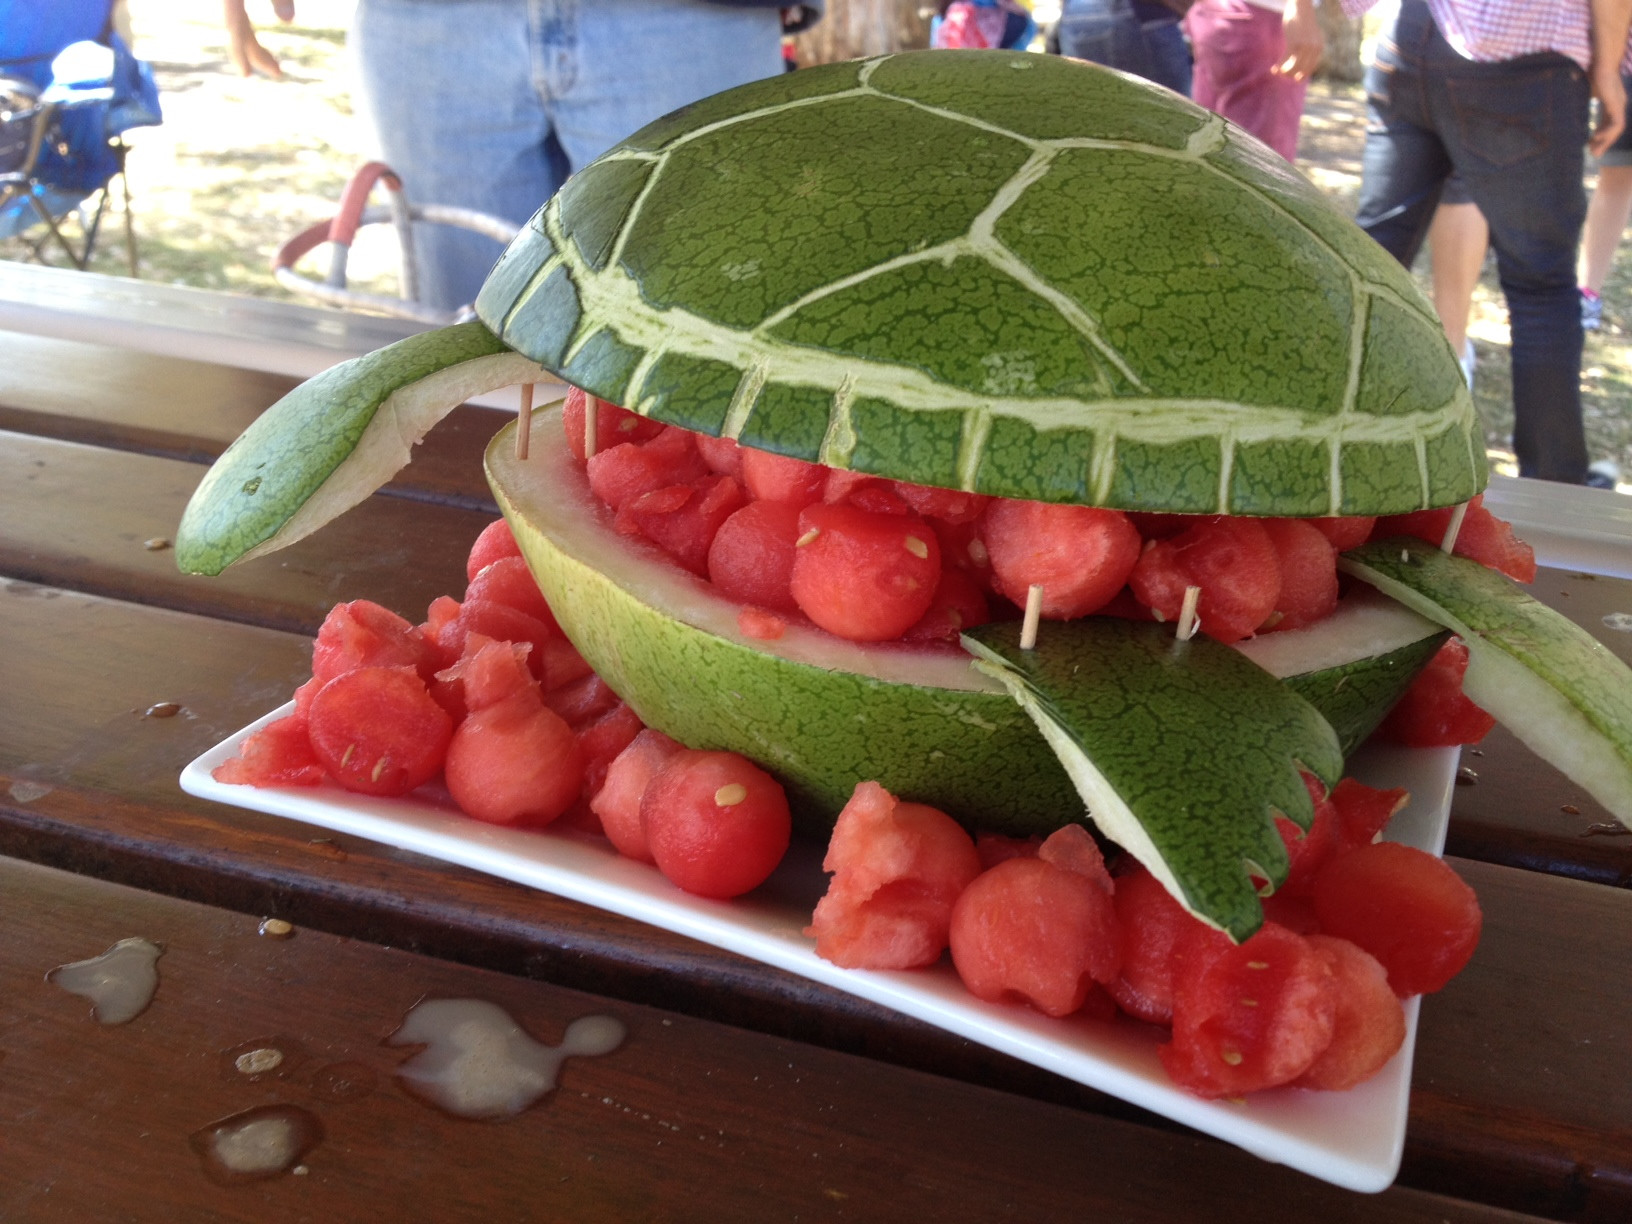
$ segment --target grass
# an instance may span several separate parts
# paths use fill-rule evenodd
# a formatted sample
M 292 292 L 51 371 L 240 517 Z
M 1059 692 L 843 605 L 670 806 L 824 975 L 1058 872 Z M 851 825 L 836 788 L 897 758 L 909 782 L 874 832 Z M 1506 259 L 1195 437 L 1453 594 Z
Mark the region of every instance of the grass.
M 266 20 L 261 39 L 284 65 L 284 81 L 240 78 L 229 63 L 219 0 L 128 0 L 136 49 L 154 68 L 166 114 L 163 126 L 131 132 L 130 176 L 143 279 L 270 297 L 291 297 L 272 277 L 270 262 L 281 244 L 308 226 L 331 216 L 346 180 L 370 156 L 365 126 L 352 112 L 344 43 L 353 0 L 299 0 L 299 24 L 279 26 L 269 17 L 270 4 L 251 2 L 251 14 Z M 1581 384 L 1589 451 L 1594 458 L 1614 458 L 1632 475 L 1632 244 L 1623 244 L 1604 292 L 1604 327 L 1587 337 Z M 1340 208 L 1351 213 L 1359 185 L 1364 103 L 1359 87 L 1316 81 L 1306 107 L 1299 165 Z M 1490 258 L 1474 298 L 1470 329 L 1480 359 L 1474 392 L 1497 469 L 1510 468 L 1511 393 L 1506 312 Z M 395 293 L 393 238 L 382 226 L 362 233 L 349 266 L 355 287 L 374 293 Z M 117 216 L 103 239 L 92 269 L 115 275 L 127 274 Z M 15 240 L 0 243 L 0 258 L 23 258 L 27 252 Z M 1426 259 L 1415 271 L 1426 293 Z M 306 268 L 315 277 L 319 257 L 310 257 Z

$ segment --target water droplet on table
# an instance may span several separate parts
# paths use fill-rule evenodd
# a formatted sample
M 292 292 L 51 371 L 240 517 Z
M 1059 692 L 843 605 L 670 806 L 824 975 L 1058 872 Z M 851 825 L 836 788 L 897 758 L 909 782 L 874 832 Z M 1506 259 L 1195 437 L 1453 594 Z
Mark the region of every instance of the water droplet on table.
M 196 1131 L 188 1140 L 199 1155 L 207 1173 L 217 1180 L 225 1182 L 260 1180 L 292 1170 L 324 1138 L 321 1124 L 315 1115 L 300 1106 L 272 1103 L 235 1114 Z
M 1604 615 L 1601 622 L 1608 628 L 1612 630 L 1627 632 L 1632 632 L 1632 613 L 1624 612 L 1615 612 Z
M 60 966 L 47 973 L 47 981 L 91 1001 L 93 1017 L 103 1025 L 118 1025 L 126 1023 L 142 1013 L 150 1003 L 158 987 L 157 961 L 164 951 L 159 945 L 143 938 L 134 937 L 120 940 L 99 957 Z
M 425 1046 L 400 1065 L 396 1073 L 406 1090 L 457 1117 L 484 1119 L 507 1117 L 522 1112 L 554 1088 L 560 1065 L 568 1057 L 602 1056 L 618 1048 L 627 1034 L 622 1022 L 607 1016 L 584 1016 L 570 1024 L 558 1048 L 534 1040 L 498 1005 L 476 999 L 432 999 L 414 1005 L 387 1044 Z

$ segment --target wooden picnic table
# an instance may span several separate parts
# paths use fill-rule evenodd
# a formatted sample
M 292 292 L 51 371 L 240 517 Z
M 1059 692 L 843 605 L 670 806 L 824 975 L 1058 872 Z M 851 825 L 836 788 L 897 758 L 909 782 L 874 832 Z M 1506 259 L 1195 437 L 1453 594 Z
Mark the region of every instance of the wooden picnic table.
M 1589 797 L 1501 730 L 1464 758 L 1468 784 L 1456 788 L 1447 854 L 1484 904 L 1486 931 L 1471 965 L 1423 1006 L 1404 1159 L 1396 1185 L 1375 1196 L 1341 1190 L 854 996 L 622 917 L 405 851 L 183 794 L 176 778 L 191 759 L 285 700 L 309 671 L 311 635 L 335 601 L 368 597 L 417 620 L 432 597 L 462 590 L 464 551 L 494 512 L 478 459 L 500 418 L 487 407 L 456 410 L 394 484 L 317 536 L 213 580 L 179 575 L 166 545 L 204 465 L 298 377 L 257 367 L 196 318 L 214 296 L 155 290 L 127 314 L 163 342 L 97 312 L 97 293 L 130 295 L 125 283 L 0 268 L 0 806 L 0 1218 L 9 1220 L 989 1219 L 1498 1221 L 1530 1217 L 1599 1222 L 1632 1219 L 1632 973 L 1632 842 Z M 629 1034 L 612 1055 L 568 1060 L 556 1091 L 515 1119 L 475 1122 L 436 1110 L 402 1089 L 389 1036 L 424 998 L 485 998 L 550 1044 L 579 1016 L 614 1016 Z M 297 1109 L 321 1136 L 292 1172 L 254 1181 L 213 1175 L 195 1145 L 220 1120 L 269 1106 Z M 53 967 L 95 956 L 128 936 L 161 944 L 160 987 L 148 1009 L 124 1026 L 95 1024 L 85 1000 L 46 980 Z M 1632 581 L 1548 566 L 1533 589 L 1629 659 Z M 327 337 L 334 315 L 261 303 L 254 323 Z M 246 1075 L 235 1054 L 274 1045 L 287 1056 L 275 1071 Z M 288 939 L 260 933 L 266 917 L 292 924 Z

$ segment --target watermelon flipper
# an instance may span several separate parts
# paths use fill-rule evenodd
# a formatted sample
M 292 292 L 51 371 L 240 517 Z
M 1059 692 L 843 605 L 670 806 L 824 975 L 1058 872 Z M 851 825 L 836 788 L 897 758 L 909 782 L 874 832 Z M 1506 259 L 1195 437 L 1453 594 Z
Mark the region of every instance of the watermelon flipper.
M 1046 624 L 1035 649 L 1020 649 L 1018 624 L 1010 622 L 988 624 L 963 634 L 963 643 L 976 657 L 976 667 L 1002 682 L 1035 722 L 1064 766 L 1100 829 L 1147 866 L 1191 913 L 1239 941 L 1251 935 L 1264 921 L 1254 875 L 1279 886 L 1290 864 L 1273 816 L 1281 813 L 1307 830 L 1315 813 L 1299 767 L 1335 786 L 1344 765 L 1335 732 L 1313 706 L 1237 651 L 1205 637 L 1178 642 L 1171 627 L 1105 618 Z
M 334 367 L 300 384 L 260 416 L 216 461 L 192 495 L 175 538 L 177 565 L 183 572 L 217 574 L 231 564 L 292 544 L 365 499 L 410 461 L 412 449 L 441 418 L 469 397 L 515 383 L 551 380 L 537 364 L 513 351 L 480 323 L 472 322 L 416 335 Z
M 1536 753 L 1576 781 L 1624 825 L 1632 828 L 1632 669 L 1578 625 L 1528 594 L 1520 585 L 1496 571 L 1411 537 L 1373 542 L 1339 556 L 1339 568 L 1460 635 L 1470 653 L 1463 691 Z

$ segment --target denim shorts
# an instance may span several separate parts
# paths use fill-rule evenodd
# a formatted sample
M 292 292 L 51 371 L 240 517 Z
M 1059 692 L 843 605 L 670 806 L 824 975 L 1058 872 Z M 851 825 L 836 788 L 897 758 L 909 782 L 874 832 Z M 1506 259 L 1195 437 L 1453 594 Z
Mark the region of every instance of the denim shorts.
M 742 7 L 696 0 L 358 0 L 350 40 L 361 107 L 370 122 L 379 155 L 402 178 L 409 201 L 475 209 L 522 224 L 551 196 L 569 174 L 656 118 L 708 94 L 782 72 L 780 15 L 775 7 Z M 470 302 L 502 249 L 493 240 L 461 230 L 422 225 L 416 235 L 423 301 L 448 310 Z

